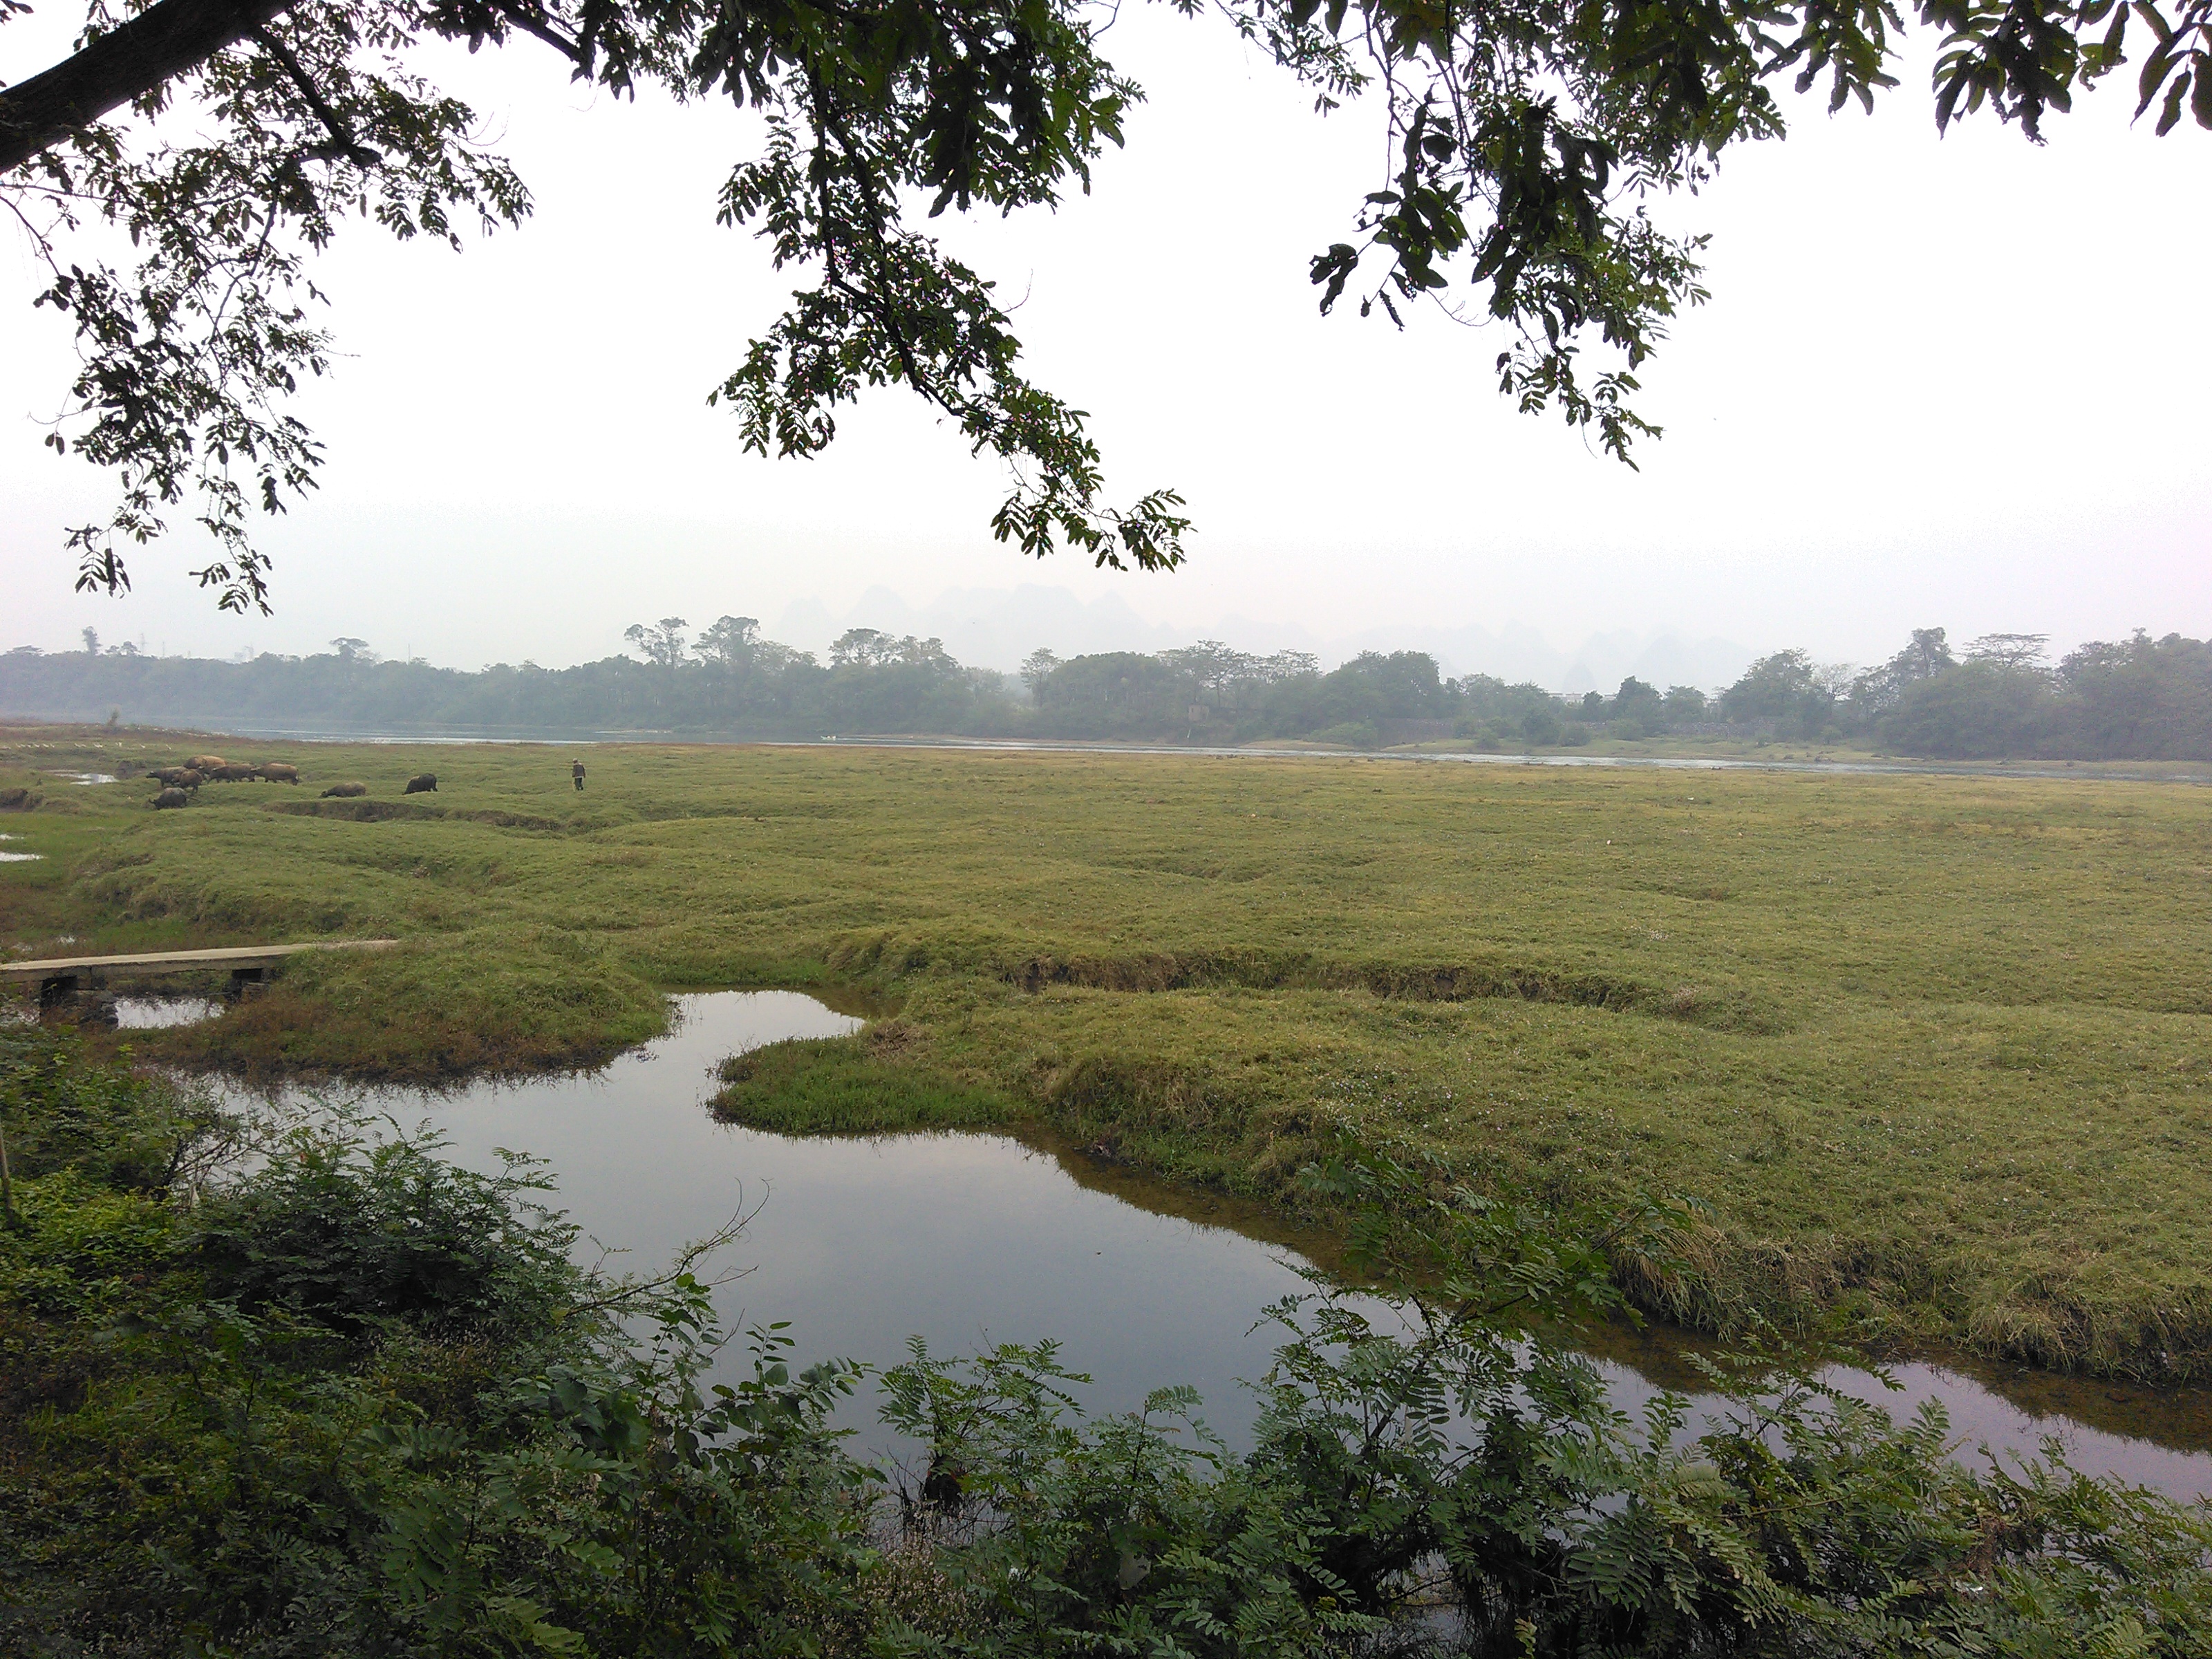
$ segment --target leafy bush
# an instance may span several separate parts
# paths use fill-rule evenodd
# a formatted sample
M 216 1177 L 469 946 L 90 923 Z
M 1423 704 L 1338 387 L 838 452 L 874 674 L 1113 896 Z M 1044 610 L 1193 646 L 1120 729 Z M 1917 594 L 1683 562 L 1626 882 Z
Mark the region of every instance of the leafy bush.
M 286 1137 L 262 1171 L 199 1207 L 191 1224 L 192 1254 L 207 1295 L 254 1316 L 275 1312 L 352 1334 L 396 1324 L 441 1340 L 515 1340 L 574 1289 L 568 1251 L 575 1229 L 518 1201 L 540 1184 L 522 1158 L 514 1158 L 505 1176 L 487 1178 L 438 1158 L 434 1144 L 404 1139 L 363 1143 L 342 1125 L 335 1131 L 304 1128 Z
M 204 1102 L 194 1101 L 166 1081 L 136 1076 L 120 1068 L 86 1064 L 79 1047 L 38 1027 L 0 1028 L 0 1135 L 4 1135 L 12 1175 L 20 1180 L 71 1168 L 96 1185 L 130 1192 L 165 1188 L 191 1169 L 194 1151 L 204 1146 L 218 1125 L 217 1115 Z
M 1903 1424 L 1785 1370 L 1762 1381 L 1716 1374 L 1728 1414 L 1704 1434 L 1685 1437 L 1686 1402 L 1662 1396 L 1635 1423 L 1609 1407 L 1594 1366 L 1529 1334 L 1529 1320 L 1612 1305 L 1612 1256 L 1662 1250 L 1680 1212 L 1647 1206 L 1592 1237 L 1524 1208 L 1432 1185 L 1419 1173 L 1374 1155 L 1338 1165 L 1322 1184 L 1367 1204 L 1354 1253 L 1387 1283 L 1419 1279 L 1426 1293 L 1354 1296 L 1325 1285 L 1269 1311 L 1286 1337 L 1267 1377 L 1254 1449 L 1235 1458 L 1196 1421 L 1188 1390 L 1162 1390 L 1139 1413 L 1084 1425 L 1052 1347 L 1013 1348 L 950 1364 L 922 1349 L 887 1375 L 890 1420 L 929 1448 L 921 1477 L 900 1492 L 904 1524 L 927 1539 L 968 1632 L 953 1651 L 996 1656 L 1119 1652 L 1304 1656 L 1413 1647 L 1476 1655 L 2193 1654 L 2212 1638 L 2212 1516 L 2055 1468 L 1978 1476 L 1951 1459 L 1948 1426 L 1932 1404 Z
M 824 1425 L 850 1368 L 791 1374 L 778 1334 L 760 1332 L 752 1376 L 709 1391 L 699 1382 L 716 1348 L 705 1286 L 684 1269 L 652 1285 L 610 1285 L 569 1261 L 570 1229 L 532 1204 L 538 1177 L 525 1165 L 489 1177 L 454 1168 L 431 1142 L 371 1141 L 343 1120 L 286 1133 L 197 1196 L 147 1185 L 136 1147 L 163 1085 L 87 1062 L 73 1042 L 4 1034 L 9 1140 L 45 1149 L 17 1186 L 20 1217 L 0 1244 L 0 1653 L 177 1654 L 810 1651 L 858 1569 L 866 1478 Z M 85 1110 L 95 1098 L 136 1108 L 105 1119 Z M 659 1332 L 642 1345 L 623 1334 L 632 1318 Z

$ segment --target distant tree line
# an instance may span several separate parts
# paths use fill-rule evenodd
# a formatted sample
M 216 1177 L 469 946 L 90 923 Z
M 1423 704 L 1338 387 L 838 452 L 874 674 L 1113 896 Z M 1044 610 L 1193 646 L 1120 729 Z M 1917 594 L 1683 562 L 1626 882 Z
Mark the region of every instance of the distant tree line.
M 1480 674 L 1447 679 L 1426 653 L 1364 653 L 1327 673 L 1310 653 L 1249 655 L 1213 641 L 1158 653 L 1099 653 L 1064 659 L 1039 649 L 1013 675 L 962 665 L 936 640 L 850 629 L 821 658 L 762 637 L 755 618 L 726 615 L 695 635 L 681 617 L 628 629 L 631 653 L 563 669 L 500 664 L 472 672 L 379 658 L 362 639 L 337 638 L 327 653 L 228 662 L 101 648 L 88 629 L 84 651 L 49 653 L 25 646 L 0 657 L 0 714 L 98 720 L 116 710 L 134 723 L 244 724 L 275 729 L 801 738 L 890 733 L 1233 744 L 1303 739 L 1368 748 L 1451 738 L 1498 750 L 1665 737 L 1863 744 L 1899 753 L 1945 758 L 2212 759 L 2212 643 L 2174 635 L 2090 642 L 2051 664 L 2045 635 L 1990 635 L 1954 652 L 1942 629 L 1917 629 L 1899 653 L 1870 670 L 1818 663 L 1799 648 L 1771 653 L 1719 692 L 1625 679 L 1614 693 L 1570 696 Z
M 1942 629 L 1915 629 L 1906 647 L 1875 668 L 1856 673 L 1815 665 L 1803 651 L 1784 651 L 1761 659 L 1717 699 L 1717 710 L 1725 720 L 1771 720 L 1776 735 L 1815 742 L 1858 738 L 1901 754 L 1955 758 L 2212 759 L 2212 643 L 2172 634 L 2155 640 L 2141 629 L 2123 641 L 2090 641 L 2051 664 L 2045 635 L 2000 634 L 1984 636 L 1954 653 Z

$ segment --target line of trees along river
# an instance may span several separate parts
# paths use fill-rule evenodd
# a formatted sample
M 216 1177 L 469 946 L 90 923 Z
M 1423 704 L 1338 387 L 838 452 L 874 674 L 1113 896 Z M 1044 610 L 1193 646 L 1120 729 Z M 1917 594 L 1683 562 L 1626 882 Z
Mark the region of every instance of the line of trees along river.
M 1015 675 L 960 664 L 939 642 L 856 628 L 837 640 L 826 659 L 761 637 L 752 618 L 726 617 L 694 637 L 680 618 L 629 629 L 633 653 L 562 669 L 501 664 L 473 672 L 380 659 L 360 640 L 341 639 L 325 653 L 234 661 L 147 656 L 125 647 L 52 653 L 25 646 L 0 656 L 0 713 L 25 716 L 308 729 L 790 738 L 889 733 L 1224 743 L 1315 738 L 1362 748 L 1452 738 L 1499 750 L 1673 736 L 1867 744 L 1903 754 L 1951 758 L 2212 759 L 2212 643 L 2173 635 L 2087 643 L 2052 664 L 2041 635 L 1998 635 L 1954 648 L 1942 629 L 1917 630 L 1896 656 L 1869 670 L 1819 663 L 1795 648 L 1760 658 L 1732 685 L 1715 691 L 1625 680 L 1615 692 L 1573 697 L 1476 673 L 1449 679 L 1425 653 L 1365 653 L 1329 672 L 1303 652 L 1256 657 L 1211 641 L 1162 653 L 1103 653 L 1061 659 L 1041 649 Z

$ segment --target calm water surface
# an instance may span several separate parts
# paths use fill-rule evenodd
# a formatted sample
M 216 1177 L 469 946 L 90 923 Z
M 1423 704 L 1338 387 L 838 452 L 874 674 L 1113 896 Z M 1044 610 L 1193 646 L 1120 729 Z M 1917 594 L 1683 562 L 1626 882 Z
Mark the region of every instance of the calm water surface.
M 434 1125 L 463 1163 L 494 1170 L 501 1147 L 546 1159 L 558 1183 L 555 1203 L 586 1231 L 580 1252 L 619 1251 L 611 1265 L 648 1272 L 738 1212 L 759 1207 L 732 1254 L 749 1271 L 718 1292 L 730 1325 L 792 1320 L 802 1358 L 847 1356 L 879 1365 L 897 1362 L 915 1334 L 940 1353 L 962 1354 L 989 1343 L 1060 1340 L 1065 1364 L 1097 1379 L 1085 1403 L 1095 1410 L 1127 1410 L 1161 1384 L 1190 1383 L 1205 1397 L 1206 1419 L 1236 1442 L 1251 1413 L 1237 1379 L 1261 1373 L 1274 1340 L 1253 1323 L 1268 1302 L 1303 1289 L 1294 1237 L 1259 1210 L 991 1134 L 902 1135 L 870 1139 L 795 1139 L 715 1122 L 704 1109 L 715 1064 L 732 1053 L 786 1037 L 844 1035 L 861 1023 L 797 992 L 721 993 L 682 996 L 672 1033 L 589 1074 L 473 1086 L 448 1094 L 381 1091 L 365 1098 L 403 1123 Z M 1978 1379 L 1932 1364 L 1896 1366 L 1904 1393 L 1888 1394 L 1870 1374 L 1838 1370 L 1830 1380 L 1900 1413 L 1931 1394 L 1942 1399 L 1962 1441 L 2026 1456 L 2057 1434 L 2077 1466 L 2189 1497 L 2212 1492 L 2212 1413 L 2203 1394 L 2170 1395 L 2024 1374 Z M 1601 1361 L 1621 1404 L 1632 1409 L 1666 1385 L 1694 1389 L 1679 1345 L 1655 1338 L 1611 1344 Z M 862 1449 L 891 1449 L 865 1401 L 847 1415 Z
M 221 999 L 210 997 L 122 996 L 113 1000 L 112 1008 L 118 1029 L 158 1029 L 198 1023 L 217 1016 L 226 1005 Z

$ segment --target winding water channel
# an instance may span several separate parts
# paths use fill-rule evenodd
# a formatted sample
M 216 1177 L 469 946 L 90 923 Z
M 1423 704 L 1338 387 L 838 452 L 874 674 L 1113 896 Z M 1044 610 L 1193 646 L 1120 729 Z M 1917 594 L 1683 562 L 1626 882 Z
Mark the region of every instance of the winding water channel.
M 1060 1340 L 1065 1364 L 1095 1377 L 1086 1404 L 1094 1410 L 1127 1410 L 1155 1386 L 1188 1382 L 1206 1398 L 1207 1421 L 1237 1443 L 1250 1411 L 1237 1380 L 1264 1370 L 1273 1339 L 1252 1327 L 1262 1307 L 1304 1286 L 1296 1271 L 1297 1237 L 1258 1207 L 1146 1179 L 1082 1156 L 988 1133 L 799 1139 L 715 1122 L 705 1109 L 714 1066 L 729 1054 L 786 1037 L 842 1035 L 860 1023 L 797 992 L 721 992 L 679 996 L 674 1030 L 597 1072 L 435 1092 L 378 1091 L 364 1101 L 404 1126 L 434 1125 L 463 1164 L 495 1170 L 501 1147 L 531 1152 L 550 1164 L 560 1206 L 585 1231 L 579 1251 L 621 1250 L 613 1265 L 649 1271 L 741 1210 L 758 1208 L 732 1252 L 747 1271 L 718 1292 L 731 1326 L 790 1319 L 803 1358 L 843 1355 L 881 1365 L 902 1359 L 910 1334 L 951 1355 L 1002 1341 Z M 1870 1374 L 1839 1370 L 1829 1380 L 1900 1413 L 1931 1394 L 1944 1401 L 1965 1457 L 1983 1443 L 2005 1454 L 2033 1456 L 2046 1436 L 2058 1436 L 2076 1467 L 2190 1498 L 2212 1492 L 2212 1399 L 2004 1370 L 1976 1376 L 1948 1366 L 1911 1363 L 1893 1368 L 1905 1391 L 1891 1395 Z M 1680 1342 L 1624 1336 L 1592 1341 L 1619 1403 L 1632 1410 L 1663 1385 L 1695 1392 Z M 895 1450 L 865 1399 L 847 1417 L 860 1449 Z

